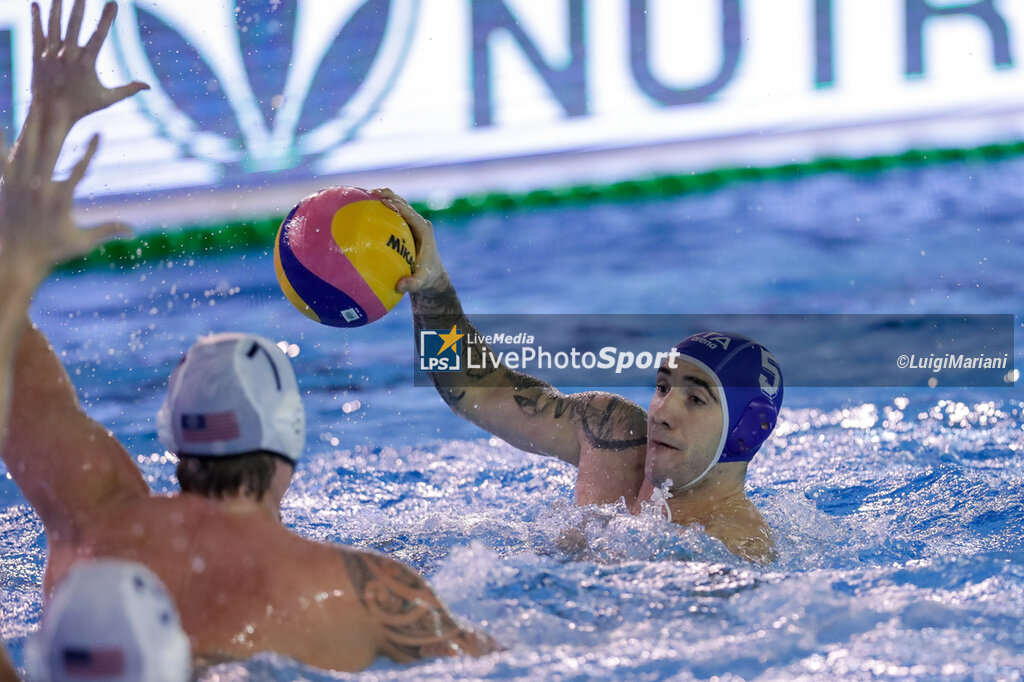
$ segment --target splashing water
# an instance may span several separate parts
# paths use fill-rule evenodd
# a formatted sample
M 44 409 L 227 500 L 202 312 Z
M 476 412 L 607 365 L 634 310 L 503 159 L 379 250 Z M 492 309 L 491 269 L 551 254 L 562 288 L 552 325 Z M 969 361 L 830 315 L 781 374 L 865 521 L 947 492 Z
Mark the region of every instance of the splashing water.
M 61 351 L 87 410 L 125 442 L 156 491 L 175 489 L 172 467 L 156 443 L 154 421 L 168 375 L 182 352 L 200 333 L 242 329 L 288 344 L 307 405 L 309 445 L 283 509 L 286 524 L 306 537 L 381 551 L 421 570 L 458 617 L 484 628 L 508 649 L 483 659 L 436 659 L 404 667 L 381 660 L 363 675 L 326 674 L 270 654 L 204 671 L 201 679 L 374 680 L 817 678 L 1019 679 L 1024 666 L 1024 540 L 1024 474 L 1020 452 L 1024 421 L 1021 390 L 789 389 L 776 432 L 751 464 L 747 489 L 778 538 L 778 560 L 769 566 L 748 565 L 696 527 L 678 527 L 664 518 L 664 494 L 635 517 L 619 505 L 576 509 L 572 502 L 573 467 L 520 451 L 454 417 L 431 390 L 412 387 L 413 340 L 406 307 L 369 327 L 344 333 L 301 320 L 277 292 L 267 253 L 241 258 L 167 261 L 130 271 L 55 277 L 37 296 L 35 318 Z M 972 167 L 954 165 L 856 178 L 838 175 L 744 186 L 688 198 L 488 216 L 436 227 L 449 270 L 470 312 L 703 312 L 784 311 L 1005 312 L 1024 298 L 1014 246 L 1023 243 L 1020 161 Z M 0 572 L 3 595 L 2 635 L 20 662 L 23 642 L 38 622 L 45 542 L 38 519 L 0 469 Z M 894 197 L 913 199 L 915 211 L 893 217 Z M 970 174 L 970 192 L 948 192 Z M 639 388 L 625 395 L 643 403 L 650 392 Z

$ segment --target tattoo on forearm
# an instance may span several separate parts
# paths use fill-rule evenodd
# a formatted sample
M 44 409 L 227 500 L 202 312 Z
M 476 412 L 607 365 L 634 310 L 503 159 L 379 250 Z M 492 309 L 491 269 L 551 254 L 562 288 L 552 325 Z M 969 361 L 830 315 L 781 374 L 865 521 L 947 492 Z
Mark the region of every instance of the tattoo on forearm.
M 429 656 L 461 654 L 460 642 L 464 632 L 420 576 L 400 563 L 369 553 L 343 551 L 342 555 L 351 581 L 361 602 L 373 619 L 381 626 L 392 654 L 398 660 L 416 660 Z
M 427 294 L 423 293 L 417 293 L 411 294 L 412 303 L 417 313 L 429 317 L 443 316 L 447 317 L 463 315 L 463 312 L 457 294 L 449 282 L 447 287 L 440 292 Z
M 444 402 L 450 407 L 454 408 L 459 405 L 466 394 L 466 390 L 461 390 L 455 387 L 445 386 L 441 384 L 439 379 L 434 374 L 432 379 L 436 389 Z
M 449 287 L 442 292 L 428 295 L 415 294 L 412 298 L 417 347 L 420 341 L 419 331 L 423 329 L 447 329 L 453 324 L 464 334 L 466 339 L 480 339 L 480 335 L 464 313 L 454 288 Z M 495 372 L 508 370 L 492 364 L 479 368 L 469 368 L 467 362 L 461 372 L 430 372 L 431 380 L 444 401 L 455 410 L 467 393 L 463 388 L 468 385 L 480 382 Z M 482 357 L 491 351 L 482 341 L 473 341 L 473 351 L 475 356 Z

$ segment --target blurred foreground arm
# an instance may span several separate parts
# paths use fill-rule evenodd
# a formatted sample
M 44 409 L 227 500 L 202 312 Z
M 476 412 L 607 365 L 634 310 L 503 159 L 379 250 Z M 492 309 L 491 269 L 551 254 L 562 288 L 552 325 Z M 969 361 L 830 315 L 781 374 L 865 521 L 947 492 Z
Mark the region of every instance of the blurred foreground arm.
M 18 682 L 18 678 L 17 673 L 7 654 L 6 649 L 0 644 L 0 682 Z
M 546 383 L 500 364 L 472 370 L 464 363 L 462 372 L 435 372 L 431 377 L 440 395 L 454 412 L 512 444 L 527 451 L 554 456 L 577 466 L 585 466 L 587 457 L 581 461 L 581 455 L 597 450 L 609 453 L 631 451 L 646 444 L 646 423 L 643 409 L 615 394 L 591 392 L 567 395 Z M 403 216 L 413 232 L 417 246 L 417 260 L 414 274 L 399 281 L 397 290 L 410 292 L 417 340 L 421 329 L 449 329 L 454 323 L 460 331 L 476 339 L 480 336 L 467 318 L 438 253 L 431 223 L 418 214 L 406 201 L 389 190 L 378 190 L 377 194 Z M 618 497 L 623 476 L 636 477 L 631 457 L 628 471 L 612 477 L 615 493 L 597 494 L 591 501 L 604 501 L 610 494 L 612 501 Z M 491 350 L 481 341 L 474 341 L 475 357 L 483 357 Z
M 86 153 L 76 165 L 67 181 L 55 182 L 46 173 L 53 169 L 40 158 L 54 155 L 53 146 L 59 146 L 63 138 L 58 128 L 48 129 L 38 125 L 27 125 L 14 151 L 0 153 L 0 168 L 4 182 L 0 190 L 0 325 L 0 415 L 6 418 L 11 387 L 13 362 L 23 330 L 26 325 L 28 308 L 35 291 L 56 264 L 89 251 L 98 243 L 122 230 L 121 226 L 109 225 L 90 230 L 79 229 L 73 222 L 70 213 L 74 188 L 84 175 L 98 144 L 98 138 L 93 138 Z
M 28 320 L 28 308 L 35 291 L 56 263 L 87 253 L 104 240 L 126 230 L 114 222 L 89 230 L 78 228 L 71 216 L 73 194 L 98 147 L 98 137 L 93 138 L 86 152 L 65 181 L 53 181 L 54 168 L 69 130 L 78 119 L 142 89 L 142 83 L 111 89 L 101 86 L 95 73 L 95 59 L 117 9 L 109 3 L 94 35 L 83 48 L 77 44 L 85 0 L 74 1 L 65 40 L 60 35 L 61 0 L 55 0 L 51 9 L 48 34 L 44 35 L 38 5 L 33 4 L 33 56 L 32 103 L 22 133 L 10 156 L 3 155 L 4 186 L 0 192 L 0 386 L 0 415 L 10 416 L 0 450 L 10 472 L 51 533 L 75 522 L 85 508 L 117 489 L 148 491 L 127 454 L 112 435 L 82 412 L 69 377 L 43 335 Z

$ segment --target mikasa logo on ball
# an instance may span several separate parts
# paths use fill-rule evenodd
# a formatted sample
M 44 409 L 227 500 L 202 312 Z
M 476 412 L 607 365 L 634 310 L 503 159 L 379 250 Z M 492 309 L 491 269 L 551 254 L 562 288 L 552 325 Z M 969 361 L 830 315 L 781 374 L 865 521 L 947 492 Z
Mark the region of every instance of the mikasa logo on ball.
M 387 241 L 387 246 L 392 249 L 402 257 L 409 265 L 413 270 L 415 267 L 415 257 L 404 240 L 393 234 L 390 234 Z
M 383 3 L 360 0 L 271 0 L 242 3 L 226 0 L 121 0 L 113 48 L 127 73 L 153 86 L 139 101 L 162 133 L 180 144 L 191 156 L 226 164 L 241 163 L 247 171 L 271 171 L 298 166 L 305 157 L 329 150 L 351 138 L 390 90 L 406 58 L 419 9 L 419 0 L 392 0 Z

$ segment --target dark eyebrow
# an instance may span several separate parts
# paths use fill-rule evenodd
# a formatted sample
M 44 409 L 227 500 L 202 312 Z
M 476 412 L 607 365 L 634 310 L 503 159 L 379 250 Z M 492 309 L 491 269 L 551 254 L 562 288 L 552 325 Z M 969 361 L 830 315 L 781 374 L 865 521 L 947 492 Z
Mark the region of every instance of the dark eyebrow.
M 699 377 L 691 375 L 683 375 L 683 385 L 693 385 L 705 389 L 708 393 L 714 402 L 719 403 L 717 393 L 707 381 Z M 658 377 L 664 376 L 666 379 L 671 377 L 671 372 L 662 366 L 657 372 Z
M 716 391 L 714 391 L 709 383 L 703 379 L 692 375 L 686 375 L 682 378 L 684 383 L 690 383 L 706 390 L 714 402 L 718 403 L 718 399 Z

